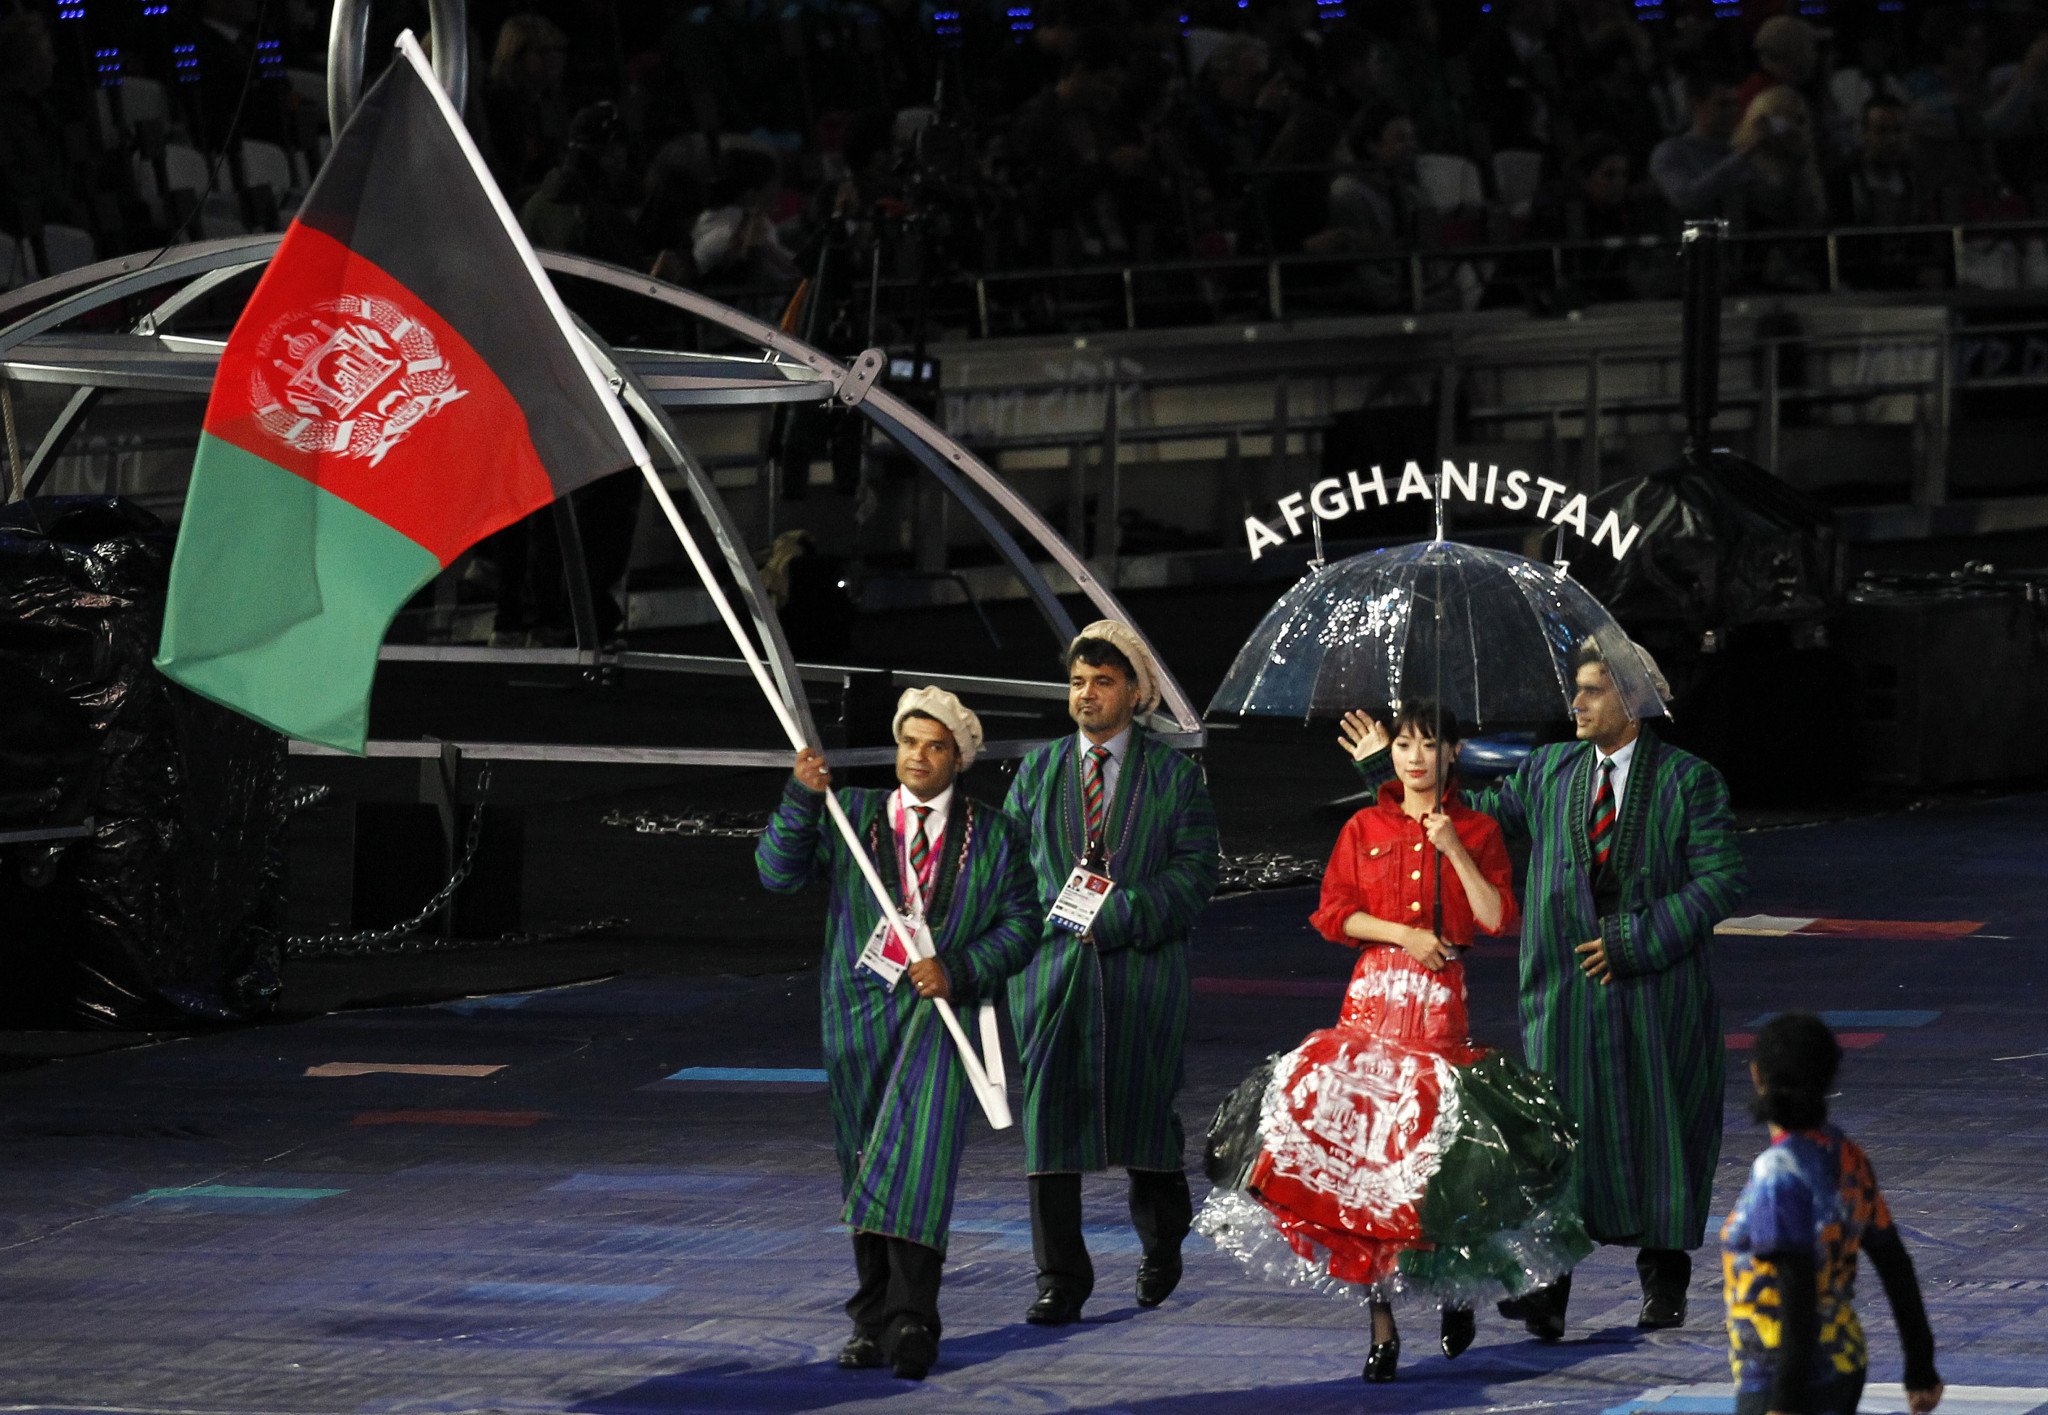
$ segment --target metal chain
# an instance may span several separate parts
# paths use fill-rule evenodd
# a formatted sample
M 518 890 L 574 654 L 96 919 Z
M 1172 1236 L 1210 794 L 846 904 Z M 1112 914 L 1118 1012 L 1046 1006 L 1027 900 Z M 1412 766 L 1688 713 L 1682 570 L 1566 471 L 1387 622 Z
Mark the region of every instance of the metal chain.
M 766 827 L 767 815 L 763 812 L 704 812 L 662 813 L 615 810 L 602 817 L 604 825 L 632 830 L 640 834 L 711 838 L 749 838 L 760 835 Z
M 1323 866 L 1314 861 L 1278 852 L 1244 854 L 1225 854 L 1220 859 L 1216 894 L 1220 895 L 1286 888 L 1318 883 L 1323 875 Z
M 477 779 L 475 804 L 471 809 L 461 854 L 449 878 L 420 911 L 407 920 L 381 929 L 342 934 L 314 934 L 288 935 L 284 942 L 285 954 L 290 957 L 349 956 L 382 952 L 432 951 L 428 942 L 410 937 L 447 906 L 473 869 L 484 816 L 482 807 L 488 796 L 492 772 L 488 764 L 482 768 Z M 446 946 L 454 941 L 438 939 L 430 942 Z M 418 945 L 410 948 L 390 946 L 403 942 Z M 475 946 L 473 941 L 464 940 L 464 946 Z

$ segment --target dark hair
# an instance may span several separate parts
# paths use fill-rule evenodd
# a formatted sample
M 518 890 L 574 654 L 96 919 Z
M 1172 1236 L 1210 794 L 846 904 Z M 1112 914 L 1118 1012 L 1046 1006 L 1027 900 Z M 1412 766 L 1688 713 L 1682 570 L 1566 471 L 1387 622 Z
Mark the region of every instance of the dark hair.
M 1095 26 L 1077 31 L 1066 68 L 1067 73 L 1083 72 L 1096 73 L 1125 68 L 1126 56 L 1123 44 L 1115 32 L 1105 27 Z
M 1135 683 L 1138 677 L 1135 667 L 1124 653 L 1108 640 L 1086 636 L 1076 641 L 1066 658 L 1064 666 L 1069 669 L 1077 661 L 1093 667 L 1113 667 L 1119 670 L 1129 682 Z
M 734 205 L 749 193 L 776 179 L 779 168 L 775 160 L 766 154 L 751 148 L 731 148 L 722 155 L 717 177 L 710 190 L 708 200 L 713 207 Z
M 1867 100 L 1863 107 L 1862 116 L 1865 122 L 1874 111 L 1892 110 L 1904 113 L 1907 109 L 1907 105 L 1889 93 L 1877 93 Z
M 1684 86 L 1688 101 L 1695 104 L 1705 102 L 1719 89 L 1739 87 L 1739 81 L 1718 65 L 1699 63 L 1685 71 Z
M 1752 1056 L 1761 1088 L 1751 1110 L 1757 1119 L 1784 1130 L 1811 1129 L 1825 1122 L 1828 1112 L 1827 1097 L 1840 1063 L 1841 1049 L 1833 1033 L 1819 1017 L 1807 1012 L 1786 1012 L 1767 1021 L 1756 1035 Z
M 1375 101 L 1366 104 L 1351 122 L 1346 134 L 1354 156 L 1361 161 L 1368 160 L 1369 155 L 1366 149 L 1379 143 L 1392 123 L 1411 116 L 1406 110 L 1391 104 Z
M 1580 179 L 1589 176 L 1605 162 L 1614 157 L 1627 158 L 1627 149 L 1617 137 L 1605 132 L 1594 132 L 1582 139 L 1573 151 L 1572 164 L 1574 175 Z
M 948 740 L 953 742 L 957 749 L 958 744 L 951 727 L 931 713 L 918 709 L 912 709 L 904 714 L 902 720 L 921 719 L 933 722 L 945 729 L 948 735 Z
M 1388 729 L 1390 737 L 1399 735 L 1405 729 L 1414 729 L 1443 746 L 1455 746 L 1461 739 L 1460 724 L 1455 714 L 1436 701 L 1419 698 L 1405 700 L 1392 714 Z

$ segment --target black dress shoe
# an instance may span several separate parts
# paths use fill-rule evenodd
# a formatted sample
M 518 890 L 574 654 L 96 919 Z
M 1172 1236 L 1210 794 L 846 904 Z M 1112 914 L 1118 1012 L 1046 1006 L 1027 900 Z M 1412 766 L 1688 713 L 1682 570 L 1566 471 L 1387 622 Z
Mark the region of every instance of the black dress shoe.
M 936 1360 L 938 1349 L 937 1338 L 928 1327 L 913 1321 L 906 1321 L 899 1326 L 894 1335 L 893 1374 L 899 1378 L 922 1381 Z
M 1476 1323 L 1471 1309 L 1446 1307 L 1441 1311 L 1441 1325 L 1440 1344 L 1444 1357 L 1454 1359 L 1470 1347 L 1476 1335 Z
M 1183 1273 L 1183 1262 L 1177 1254 L 1168 1259 L 1142 1261 L 1137 1269 L 1135 1293 L 1137 1304 L 1143 1308 L 1156 1308 L 1176 1289 Z
M 1390 1341 L 1372 1343 L 1362 1374 L 1363 1380 L 1370 1383 L 1387 1383 L 1395 1380 L 1400 1350 L 1400 1341 L 1397 1337 Z
M 1064 1325 L 1080 1320 L 1082 1301 L 1056 1290 L 1042 1293 L 1027 1310 L 1024 1318 L 1031 1324 L 1053 1326 Z
M 1685 1292 L 1647 1292 L 1642 1301 L 1637 1324 L 1638 1328 L 1656 1330 L 1677 1328 L 1684 1324 L 1687 1314 L 1687 1302 Z
M 857 1333 L 845 1343 L 837 1357 L 837 1365 L 844 1369 L 877 1369 L 884 1364 L 884 1357 L 878 1341 L 863 1334 Z

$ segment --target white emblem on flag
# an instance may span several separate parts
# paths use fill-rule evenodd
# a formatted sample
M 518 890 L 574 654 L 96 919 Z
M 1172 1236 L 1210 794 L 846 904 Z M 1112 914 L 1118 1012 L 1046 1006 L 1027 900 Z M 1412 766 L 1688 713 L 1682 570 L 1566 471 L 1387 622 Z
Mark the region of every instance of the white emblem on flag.
M 427 418 L 467 394 L 457 384 L 430 331 L 393 302 L 373 296 L 353 295 L 325 301 L 275 320 L 259 341 L 250 389 L 255 415 L 266 431 L 301 452 L 367 458 L 373 466 Z

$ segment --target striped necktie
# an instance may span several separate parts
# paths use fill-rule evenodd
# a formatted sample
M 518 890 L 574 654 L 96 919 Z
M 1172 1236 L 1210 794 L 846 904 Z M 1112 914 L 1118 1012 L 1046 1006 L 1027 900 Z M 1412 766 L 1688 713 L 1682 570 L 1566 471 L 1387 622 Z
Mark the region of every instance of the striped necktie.
M 1614 759 L 1606 757 L 1599 762 L 1600 784 L 1593 804 L 1588 832 L 1588 839 L 1595 868 L 1604 867 L 1608 862 L 1613 847 L 1616 822 L 1616 803 L 1613 785 Z
M 1111 754 L 1106 746 L 1096 745 L 1089 749 L 1087 768 L 1084 774 L 1084 796 L 1087 834 L 1091 844 L 1102 840 L 1105 811 L 1105 766 Z
M 930 843 L 927 831 L 927 819 L 933 808 L 923 805 L 909 807 L 915 817 L 908 845 L 908 854 L 910 877 L 905 883 L 906 903 L 914 908 L 923 892 L 930 855 Z

